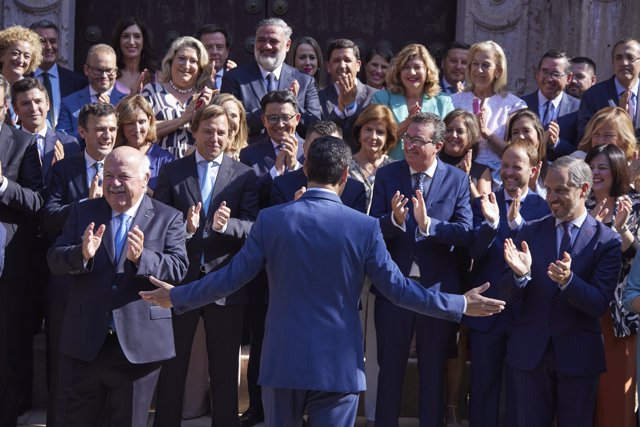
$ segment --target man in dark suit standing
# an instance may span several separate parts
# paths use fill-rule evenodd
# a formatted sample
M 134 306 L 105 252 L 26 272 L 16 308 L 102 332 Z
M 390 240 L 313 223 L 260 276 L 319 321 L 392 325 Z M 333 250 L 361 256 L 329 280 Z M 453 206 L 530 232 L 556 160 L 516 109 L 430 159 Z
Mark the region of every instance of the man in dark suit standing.
M 371 98 L 377 90 L 359 81 L 357 77 L 361 65 L 359 48 L 353 41 L 345 39 L 337 39 L 330 43 L 327 49 L 327 70 L 333 84 L 320 91 L 319 95 L 323 120 L 329 120 L 335 122 L 341 129 L 344 140 L 353 146 L 352 127 L 361 111 L 371 103 Z
M 150 172 L 148 159 L 136 149 L 123 146 L 115 149 L 105 159 L 103 189 L 103 197 L 75 204 L 70 208 L 69 217 L 62 233 L 48 252 L 48 262 L 53 274 L 72 274 L 74 279 L 62 330 L 61 351 L 72 359 L 72 380 L 63 425 L 68 427 L 97 425 L 142 427 L 147 425 L 148 411 L 162 361 L 175 356 L 170 310 L 150 307 L 138 297 L 137 292 L 149 288 L 148 275 L 159 275 L 174 283 L 179 283 L 185 276 L 188 265 L 185 243 L 184 221 L 180 212 L 145 195 Z
M 6 231 L 5 258 L 5 267 L 0 280 L 0 368 L 0 427 L 14 427 L 16 423 L 24 370 L 20 369 L 23 360 L 27 359 L 32 351 L 33 320 L 36 304 L 32 295 L 33 284 L 37 279 L 34 273 L 33 262 L 44 262 L 33 255 L 37 252 L 39 230 L 36 212 L 42 207 L 43 201 L 41 194 L 43 183 L 37 148 L 33 136 L 3 123 L 10 100 L 10 87 L 8 81 L 0 75 L 0 158 L 0 220 Z
M 174 305 L 179 313 L 201 306 L 233 292 L 246 283 L 265 266 L 269 274 L 270 302 L 260 378 L 263 389 L 267 427 L 292 427 L 301 425 L 303 413 L 307 411 L 310 425 L 341 427 L 352 427 L 355 422 L 359 392 L 365 389 L 363 348 L 358 306 L 365 275 L 371 277 L 389 299 L 410 309 L 458 322 L 463 312 L 469 315 L 485 315 L 500 311 L 502 303 L 478 295 L 486 286 L 471 291 L 464 296 L 445 294 L 433 289 L 427 289 L 404 277 L 388 255 L 377 220 L 342 205 L 339 198 L 347 179 L 351 153 L 346 143 L 334 137 L 320 137 L 311 146 L 304 166 L 309 179 L 309 189 L 299 200 L 267 209 L 260 213 L 245 245 L 225 268 L 209 274 L 199 281 L 186 286 L 173 288 L 169 284 L 150 278 L 161 289 L 141 293 L 146 300 L 164 306 Z M 479 304 L 486 304 L 487 309 L 478 309 Z
M 550 50 L 544 54 L 539 63 L 536 75 L 536 80 L 539 90 L 522 97 L 530 109 L 538 115 L 545 129 L 549 134 L 547 153 L 549 160 L 554 160 L 559 157 L 572 153 L 577 147 L 577 132 L 578 110 L 581 102 L 563 91 L 572 80 L 571 63 L 569 58 L 565 52 Z
M 474 201 L 474 238 L 469 248 L 469 254 L 474 260 L 469 286 L 486 283 L 498 284 L 506 265 L 504 258 L 504 239 L 514 237 L 525 222 L 541 218 L 549 214 L 547 203 L 539 195 L 528 189 L 529 180 L 536 174 L 538 165 L 538 155 L 536 150 L 529 142 L 519 140 L 510 143 L 502 154 L 500 174 L 503 186 L 494 193 L 482 196 Z M 503 383 L 502 378 L 506 348 L 509 331 L 518 302 L 514 301 L 505 311 L 489 318 L 482 319 L 470 317 L 463 319 L 463 324 L 469 327 L 471 366 L 470 422 L 476 427 L 517 426 L 515 399 L 512 376 L 507 371 L 506 382 L 506 417 L 504 423 L 499 420 L 500 391 Z M 507 295 L 501 295 L 499 286 L 492 286 L 484 295 L 496 298 L 507 298 Z
M 320 119 L 321 111 L 314 79 L 310 76 L 284 63 L 285 58 L 291 44 L 292 29 L 282 20 L 278 18 L 269 18 L 260 22 L 256 29 L 256 34 L 254 52 L 256 62 L 238 67 L 225 74 L 222 81 L 221 92 L 232 94 L 242 102 L 247 112 L 247 123 L 250 134 L 250 143 L 256 140 L 258 136 L 264 133 L 264 126 L 261 119 L 263 112 L 261 106 L 261 99 L 269 92 L 279 90 L 291 90 L 296 98 L 301 116 L 297 128 L 298 133 L 303 136 L 306 134 L 306 127 L 312 122 Z
M 519 427 L 551 426 L 555 418 L 558 426 L 592 426 L 597 386 L 599 376 L 606 368 L 600 321 L 612 302 L 621 264 L 621 243 L 619 235 L 590 215 L 584 206 L 592 185 L 592 175 L 589 166 L 581 160 L 566 155 L 550 165 L 545 180 L 547 199 L 552 215 L 524 225 L 514 240 L 506 239 L 504 257 L 512 271 L 504 272 L 500 285 L 507 291 L 516 292 L 522 301 L 513 325 L 507 349 L 507 362 L 513 369 Z
M 196 31 L 194 37 L 202 42 L 208 53 L 209 57 L 209 61 L 214 63 L 215 73 L 213 78 L 211 84 L 214 89 L 220 89 L 222 83 L 222 79 L 226 71 L 237 67 L 236 63 L 228 59 L 230 51 L 233 46 L 233 38 L 230 32 L 226 29 L 216 24 L 205 24 Z
M 96 44 L 89 49 L 84 67 L 84 71 L 89 81 L 88 86 L 69 95 L 62 100 L 58 121 L 56 129 L 78 138 L 78 115 L 81 108 L 85 105 L 91 103 L 109 103 L 115 106 L 125 95 L 114 88 L 117 73 L 116 58 L 115 52 L 111 46 L 104 44 Z
M 441 119 L 430 113 L 421 113 L 412 117 L 412 121 L 403 137 L 405 160 L 392 163 L 378 170 L 370 214 L 378 219 L 391 256 L 405 276 L 413 277 L 425 288 L 433 288 L 450 293 L 461 293 L 460 265 L 452 247 L 467 246 L 471 239 L 472 217 L 467 174 L 438 160 L 437 155 L 443 145 L 445 126 Z M 378 284 L 372 277 L 372 284 L 377 295 L 374 315 L 377 335 L 379 374 L 375 426 L 385 427 L 397 425 L 400 413 L 402 385 L 412 337 L 415 330 L 420 378 L 420 422 L 422 426 L 440 427 L 443 419 L 443 374 L 450 341 L 453 335 L 453 322 L 417 314 L 412 311 L 398 307 L 379 293 Z
M 468 44 L 458 41 L 454 41 L 449 44 L 446 49 L 442 58 L 441 63 L 440 87 L 443 92 L 448 94 L 452 94 L 460 92 L 464 90 L 465 76 L 468 60 L 468 52 L 470 48 Z
M 42 20 L 34 23 L 29 27 L 40 36 L 42 44 L 42 52 L 43 58 L 41 63 L 34 73 L 34 77 L 41 81 L 49 94 L 50 104 L 50 110 L 47 117 L 52 128 L 56 127 L 59 115 L 62 98 L 87 86 L 87 79 L 84 75 L 57 65 L 59 54 L 58 48 L 59 42 L 59 30 L 56 24 L 48 20 Z
M 94 103 L 85 105 L 81 110 L 79 116 L 79 130 L 86 144 L 85 150 L 60 160 L 52 166 L 47 191 L 47 200 L 41 212 L 42 225 L 48 236 L 49 241 L 53 243 L 61 233 L 67 220 L 72 204 L 89 199 L 102 198 L 102 184 L 104 160 L 113 148 L 116 139 L 117 123 L 114 107 L 110 104 Z M 47 425 L 64 427 L 64 406 L 71 379 L 71 359 L 60 352 L 60 336 L 72 281 L 71 277 L 50 275 L 46 295 L 47 302 L 46 319 L 47 348 L 49 364 L 49 399 L 47 407 Z
M 596 84 L 586 91 L 581 99 L 578 117 L 578 139 L 582 138 L 587 124 L 593 115 L 599 110 L 608 106 L 618 106 L 628 111 L 636 129 L 636 136 L 640 136 L 640 108 L 638 108 L 638 98 L 640 67 L 640 41 L 629 38 L 620 40 L 614 45 L 612 55 L 614 74 L 611 78 Z
M 275 178 L 273 184 L 271 191 L 271 205 L 275 205 L 297 200 L 306 190 L 308 183 L 307 177 L 303 168 L 297 170 Z M 364 184 L 350 177 L 349 176 L 344 190 L 340 196 L 342 201 L 345 205 L 366 214 L 366 195 Z M 335 122 L 321 120 L 311 124 L 307 131 L 307 136 L 303 145 L 305 159 L 308 150 L 313 141 L 321 136 L 331 136 L 341 138 L 341 132 Z
M 214 105 L 210 105 L 197 111 L 191 123 L 196 149 L 194 153 L 164 166 L 159 176 L 154 198 L 183 212 L 186 219 L 189 238 L 187 245 L 190 267 L 184 282 L 197 280 L 210 271 L 216 270 L 227 264 L 243 244 L 258 213 L 258 202 L 255 173 L 251 168 L 224 155 L 224 151 L 229 142 L 229 120 L 224 108 Z M 182 316 L 173 316 L 173 325 L 176 344 L 176 357 L 164 365 L 159 379 L 154 427 L 180 427 L 185 382 L 194 336 L 199 319 L 203 318 L 205 327 L 212 401 L 212 426 L 239 426 L 238 413 L 238 354 L 241 344 L 245 307 L 248 301 L 247 289 L 242 289 L 228 296 Z

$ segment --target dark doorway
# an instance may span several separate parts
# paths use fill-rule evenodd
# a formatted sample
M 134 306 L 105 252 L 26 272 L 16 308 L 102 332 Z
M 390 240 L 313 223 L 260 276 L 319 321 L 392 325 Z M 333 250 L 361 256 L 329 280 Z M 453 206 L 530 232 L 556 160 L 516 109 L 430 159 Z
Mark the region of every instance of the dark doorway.
M 331 39 L 341 37 L 352 39 L 365 49 L 380 41 L 388 41 L 396 52 L 406 43 L 418 42 L 427 46 L 435 56 L 439 57 L 443 47 L 455 38 L 456 3 L 431 0 L 354 0 L 331 1 L 315 0 L 222 0 L 214 1 L 192 0 L 107 0 L 101 1 L 76 1 L 75 44 L 75 69 L 81 70 L 89 46 L 98 43 L 109 43 L 112 31 L 119 18 L 132 15 L 138 17 L 149 26 L 153 34 L 153 43 L 157 56 L 161 59 L 172 40 L 179 36 L 193 34 L 198 27 L 206 23 L 218 23 L 227 27 L 234 36 L 235 42 L 230 58 L 243 64 L 251 60 L 255 25 L 265 17 L 281 17 L 295 29 L 292 38 L 303 36 L 312 36 L 324 47 Z

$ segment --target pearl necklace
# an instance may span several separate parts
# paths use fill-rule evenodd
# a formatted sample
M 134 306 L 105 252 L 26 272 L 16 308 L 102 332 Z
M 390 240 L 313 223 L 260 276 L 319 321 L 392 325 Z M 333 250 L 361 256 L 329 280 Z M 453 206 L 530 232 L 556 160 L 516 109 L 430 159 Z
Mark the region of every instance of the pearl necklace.
M 169 81 L 170 86 L 176 91 L 179 93 L 183 94 L 187 94 L 193 92 L 195 88 L 195 86 L 190 87 L 192 88 L 186 89 L 181 89 L 176 86 L 173 82 L 171 78 Z

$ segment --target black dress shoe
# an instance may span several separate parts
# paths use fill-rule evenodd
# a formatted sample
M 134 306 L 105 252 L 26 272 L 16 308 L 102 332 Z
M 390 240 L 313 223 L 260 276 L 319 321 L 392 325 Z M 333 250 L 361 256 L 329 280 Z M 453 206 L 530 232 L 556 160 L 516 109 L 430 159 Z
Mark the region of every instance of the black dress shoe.
M 239 419 L 242 427 L 251 427 L 259 423 L 264 421 L 264 414 L 262 410 L 257 410 L 253 408 L 250 408 L 242 414 Z

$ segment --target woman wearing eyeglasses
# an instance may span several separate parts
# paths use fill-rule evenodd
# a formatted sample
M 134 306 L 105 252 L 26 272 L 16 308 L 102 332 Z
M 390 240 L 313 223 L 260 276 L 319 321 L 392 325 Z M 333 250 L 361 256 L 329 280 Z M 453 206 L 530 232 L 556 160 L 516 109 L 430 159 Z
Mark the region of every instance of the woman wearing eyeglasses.
M 205 85 L 211 78 L 211 69 L 208 59 L 208 54 L 203 44 L 195 38 L 189 37 L 180 37 L 174 41 L 163 59 L 158 82 L 147 84 L 140 94 L 147 99 L 151 105 L 157 120 L 157 127 L 158 145 L 167 150 L 176 158 L 182 158 L 187 152 L 188 147 L 195 142 L 188 128 L 191 120 L 196 110 L 208 104 L 212 96 L 212 90 Z
M 8 81 L 11 84 L 21 79 L 26 75 L 33 73 L 40 64 L 42 60 L 42 46 L 38 34 L 29 29 L 15 25 L 0 31 L 0 59 L 1 73 Z

